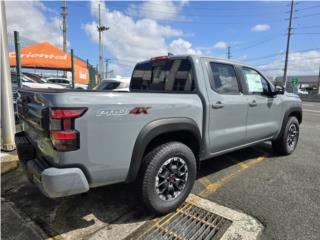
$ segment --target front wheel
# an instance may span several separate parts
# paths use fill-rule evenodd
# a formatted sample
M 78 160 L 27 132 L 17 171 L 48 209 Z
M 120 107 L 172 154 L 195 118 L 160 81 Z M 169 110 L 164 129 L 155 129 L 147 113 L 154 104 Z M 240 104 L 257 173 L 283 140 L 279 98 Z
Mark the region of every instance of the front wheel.
M 194 155 L 190 148 L 179 142 L 168 142 L 170 143 L 163 144 L 157 147 L 147 154 L 144 159 L 144 165 L 142 173 L 142 198 L 147 208 L 154 212 L 162 214 L 175 210 L 187 197 L 191 191 L 194 182 L 196 177 L 196 160 Z
M 288 120 L 283 133 L 278 139 L 272 142 L 273 149 L 279 154 L 284 155 L 289 155 L 294 152 L 295 149 L 297 145 L 299 137 L 299 122 L 296 117 L 290 117 Z

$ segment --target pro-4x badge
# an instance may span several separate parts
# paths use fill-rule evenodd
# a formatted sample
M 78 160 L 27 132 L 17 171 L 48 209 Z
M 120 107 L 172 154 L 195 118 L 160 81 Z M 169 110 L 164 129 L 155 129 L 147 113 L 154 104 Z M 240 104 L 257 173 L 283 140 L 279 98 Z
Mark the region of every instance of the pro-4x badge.
M 129 114 L 135 114 L 133 115 L 144 114 L 148 114 L 148 110 L 152 108 L 150 107 L 136 107 L 132 109 L 129 111 Z

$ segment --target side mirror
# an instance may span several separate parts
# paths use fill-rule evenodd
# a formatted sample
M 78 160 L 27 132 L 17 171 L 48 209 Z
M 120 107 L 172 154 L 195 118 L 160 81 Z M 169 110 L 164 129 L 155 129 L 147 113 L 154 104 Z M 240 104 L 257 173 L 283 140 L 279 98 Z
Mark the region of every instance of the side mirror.
M 282 86 L 276 85 L 274 89 L 274 95 L 283 94 L 284 94 L 284 87 Z

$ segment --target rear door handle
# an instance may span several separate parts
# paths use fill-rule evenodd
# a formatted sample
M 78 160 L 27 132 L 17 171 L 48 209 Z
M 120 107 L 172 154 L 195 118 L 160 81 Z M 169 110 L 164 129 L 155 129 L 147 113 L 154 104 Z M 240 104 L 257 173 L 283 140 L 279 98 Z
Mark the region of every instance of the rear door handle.
M 225 106 L 221 103 L 223 102 L 217 101 L 216 104 L 212 104 L 212 108 L 215 109 L 219 109 L 224 107 Z
M 257 102 L 254 100 L 250 103 L 249 104 L 250 107 L 254 107 L 257 106 Z

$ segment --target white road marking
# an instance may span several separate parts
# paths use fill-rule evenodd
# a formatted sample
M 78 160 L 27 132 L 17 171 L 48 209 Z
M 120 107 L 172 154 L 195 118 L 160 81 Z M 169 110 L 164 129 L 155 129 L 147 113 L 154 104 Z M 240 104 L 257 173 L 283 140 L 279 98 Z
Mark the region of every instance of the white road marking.
M 309 106 L 316 106 L 314 104 L 302 103 L 302 105 Z
M 311 112 L 320 113 L 320 110 L 304 109 L 302 110 L 304 111 Z

